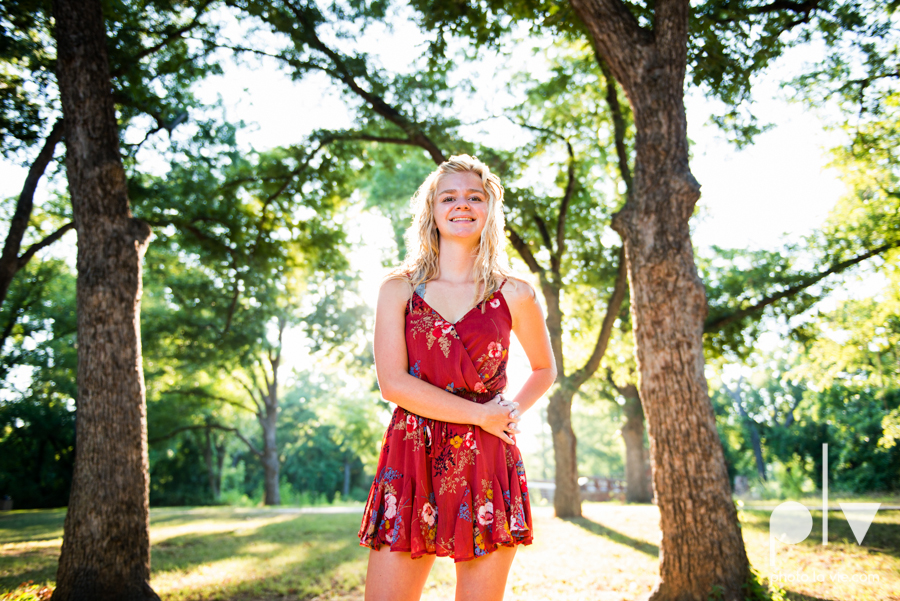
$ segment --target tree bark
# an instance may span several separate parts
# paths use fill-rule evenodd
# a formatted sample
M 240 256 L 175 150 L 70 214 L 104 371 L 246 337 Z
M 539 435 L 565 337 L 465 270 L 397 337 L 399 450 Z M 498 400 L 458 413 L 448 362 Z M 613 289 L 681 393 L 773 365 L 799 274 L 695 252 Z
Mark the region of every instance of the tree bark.
M 349 459 L 345 459 L 344 466 L 344 478 L 342 492 L 342 500 L 346 501 L 349 496 L 350 492 L 351 476 L 351 465 Z
M 547 417 L 551 430 L 555 462 L 555 480 L 554 503 L 555 515 L 560 518 L 581 517 L 581 497 L 578 482 L 577 459 L 577 441 L 571 421 L 571 412 L 572 402 L 575 392 L 562 381 L 550 395 L 547 411 Z
M 619 390 L 625 399 L 624 409 L 626 420 L 622 430 L 622 436 L 626 451 L 626 502 L 633 503 L 650 503 L 652 499 L 652 491 L 647 474 L 647 451 L 644 444 L 644 433 L 645 429 L 643 408 L 637 389 L 633 384 Z
M 277 440 L 277 419 L 279 411 L 278 386 L 278 372 L 280 365 L 283 333 L 287 324 L 285 318 L 279 318 L 278 342 L 277 347 L 269 353 L 268 359 L 272 375 L 271 381 L 266 378 L 266 388 L 263 396 L 263 405 L 257 415 L 258 420 L 263 431 L 263 447 L 261 458 L 264 470 L 264 505 L 280 505 L 280 461 Z
M 220 489 L 223 460 L 220 447 L 214 443 L 211 428 L 207 427 L 204 431 L 205 436 L 204 459 L 207 466 L 207 473 L 211 496 L 214 501 L 219 501 L 221 488 Z
M 641 401 L 648 420 L 653 481 L 661 517 L 660 577 L 650 599 L 706 600 L 718 586 L 725 601 L 744 599 L 742 588 L 750 573 L 704 373 L 702 333 L 707 310 L 705 294 L 694 261 L 688 222 L 699 196 L 699 186 L 689 169 L 683 90 L 686 66 L 689 5 L 688 0 L 656 0 L 652 31 L 642 27 L 622 0 L 571 0 L 598 51 L 623 88 L 632 107 L 636 129 L 634 192 L 612 223 L 624 241 L 631 293 L 631 307 Z
M 259 422 L 263 431 L 263 454 L 261 459 L 264 470 L 264 505 L 280 505 L 280 466 L 276 436 L 277 426 L 277 415 L 278 411 L 277 404 L 271 404 L 267 401 L 265 413 L 259 416 Z
M 145 394 L 141 357 L 140 332 L 141 263 L 150 233 L 148 225 L 132 217 L 127 196 L 126 179 L 119 152 L 117 126 L 112 97 L 103 18 L 100 0 L 53 0 L 57 45 L 57 76 L 65 121 L 66 165 L 78 241 L 77 266 L 78 387 L 76 460 L 53 601 L 74 600 L 108 601 L 159 599 L 148 584 L 150 573 L 148 466 Z

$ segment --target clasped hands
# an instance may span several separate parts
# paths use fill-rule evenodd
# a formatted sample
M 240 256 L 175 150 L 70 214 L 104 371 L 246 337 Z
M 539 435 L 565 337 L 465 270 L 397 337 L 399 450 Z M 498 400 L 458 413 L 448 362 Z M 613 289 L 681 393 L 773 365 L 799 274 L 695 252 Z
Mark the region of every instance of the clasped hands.
M 515 440 L 511 438 L 509 434 L 515 434 L 520 432 L 517 425 L 521 418 L 517 402 L 504 398 L 499 394 L 483 405 L 485 412 L 479 425 L 486 431 L 500 438 L 510 444 L 515 444 Z

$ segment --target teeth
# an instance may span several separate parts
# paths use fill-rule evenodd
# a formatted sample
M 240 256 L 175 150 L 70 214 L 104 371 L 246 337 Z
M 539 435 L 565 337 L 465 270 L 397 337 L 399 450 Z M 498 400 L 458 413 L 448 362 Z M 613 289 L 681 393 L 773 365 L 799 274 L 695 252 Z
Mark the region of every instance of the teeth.
M 472 218 L 467 218 L 463 217 L 461 218 L 453 218 L 452 217 L 451 222 L 460 221 L 474 221 L 474 219 Z

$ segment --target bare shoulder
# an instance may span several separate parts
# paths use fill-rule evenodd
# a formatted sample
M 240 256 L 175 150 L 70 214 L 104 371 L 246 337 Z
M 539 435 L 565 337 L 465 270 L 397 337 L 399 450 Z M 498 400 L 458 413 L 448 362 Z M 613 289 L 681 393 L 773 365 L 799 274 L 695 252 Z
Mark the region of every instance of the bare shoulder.
M 504 285 L 502 289 L 502 293 L 508 304 L 511 308 L 516 308 L 536 302 L 537 302 L 537 293 L 533 286 L 525 280 L 517 277 L 510 277 Z
M 379 304 L 383 303 L 391 307 L 397 307 L 402 306 L 410 299 L 411 287 L 407 280 L 395 277 L 387 279 L 381 284 L 379 292 Z

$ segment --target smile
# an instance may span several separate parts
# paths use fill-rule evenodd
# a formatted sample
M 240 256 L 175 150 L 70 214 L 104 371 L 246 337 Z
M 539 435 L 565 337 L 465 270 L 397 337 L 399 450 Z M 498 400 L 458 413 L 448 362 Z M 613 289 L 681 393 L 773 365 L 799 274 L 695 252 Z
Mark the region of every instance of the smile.
M 468 217 L 455 217 L 450 219 L 451 222 L 465 221 L 470 222 L 474 222 L 475 220 L 474 218 Z

